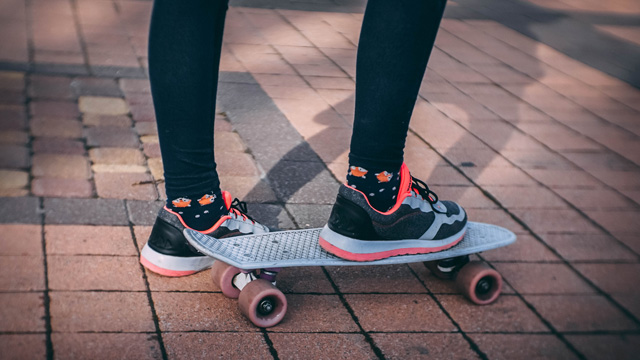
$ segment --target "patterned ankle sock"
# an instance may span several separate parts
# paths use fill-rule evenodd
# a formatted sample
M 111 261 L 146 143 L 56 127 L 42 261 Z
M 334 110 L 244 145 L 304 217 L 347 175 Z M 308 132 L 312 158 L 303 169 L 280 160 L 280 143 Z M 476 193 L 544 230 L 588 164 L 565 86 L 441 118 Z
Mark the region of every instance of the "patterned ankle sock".
M 179 214 L 187 225 L 195 230 L 202 231 L 209 229 L 215 224 L 222 215 L 226 215 L 228 211 L 226 208 L 221 192 L 219 190 L 205 194 L 189 195 L 167 200 L 167 207 L 171 210 Z
M 368 169 L 355 165 L 350 164 L 347 176 L 347 184 L 352 187 L 360 191 L 366 195 L 370 204 L 378 211 L 385 212 L 395 205 L 398 192 L 398 188 L 400 183 L 400 173 L 399 169 Z

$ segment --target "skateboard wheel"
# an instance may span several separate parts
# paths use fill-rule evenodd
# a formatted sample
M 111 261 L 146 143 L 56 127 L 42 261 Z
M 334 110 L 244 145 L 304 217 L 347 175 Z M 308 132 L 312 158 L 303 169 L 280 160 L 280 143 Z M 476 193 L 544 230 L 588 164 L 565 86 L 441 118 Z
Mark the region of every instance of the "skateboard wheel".
M 211 277 L 215 285 L 216 285 L 220 288 L 222 292 L 226 297 L 236 299 L 240 295 L 240 290 L 233 285 L 233 280 L 235 276 L 241 272 L 241 270 L 235 267 L 225 263 L 221 261 L 215 260 L 211 270 Z
M 481 305 L 489 304 L 495 301 L 500 294 L 502 286 L 502 277 L 498 272 L 484 263 L 474 261 L 469 263 L 463 267 L 459 272 L 456 279 L 456 284 L 461 292 L 471 301 L 476 304 Z
M 263 328 L 275 326 L 282 320 L 287 310 L 287 301 L 285 295 L 271 283 L 263 279 L 258 279 L 247 284 L 241 292 L 238 299 L 241 312 L 255 325 Z

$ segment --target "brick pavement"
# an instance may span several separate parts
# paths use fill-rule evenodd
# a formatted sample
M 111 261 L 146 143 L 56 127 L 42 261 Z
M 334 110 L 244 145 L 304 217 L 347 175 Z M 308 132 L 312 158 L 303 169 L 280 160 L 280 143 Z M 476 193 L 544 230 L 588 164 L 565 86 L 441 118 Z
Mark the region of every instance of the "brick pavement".
M 639 90 L 489 19 L 444 19 L 407 139 L 406 160 L 417 177 L 425 179 L 440 196 L 458 201 L 467 208 L 471 219 L 503 225 L 520 235 L 518 243 L 480 256 L 503 274 L 507 286 L 498 302 L 486 307 L 471 306 L 449 283 L 434 278 L 422 264 L 368 268 L 310 268 L 283 272 L 280 286 L 288 295 L 291 309 L 279 327 L 257 330 L 240 315 L 235 302 L 224 298 L 205 273 L 179 279 L 163 278 L 144 270 L 136 261 L 163 198 L 162 168 L 146 71 L 146 34 L 151 1 L 15 0 L 0 5 L 0 32 L 6 35 L 0 50 L 0 351 L 9 358 L 351 358 L 590 358 L 634 358 L 639 348 L 640 216 Z M 339 183 L 344 178 L 353 108 L 355 49 L 362 15 L 349 8 L 334 12 L 311 12 L 298 3 L 299 10 L 234 7 L 229 10 L 222 61 L 215 145 L 223 187 L 249 202 L 252 215 L 271 226 L 285 229 L 321 226 L 325 222 Z M 625 10 L 624 2 L 614 2 L 611 11 Z

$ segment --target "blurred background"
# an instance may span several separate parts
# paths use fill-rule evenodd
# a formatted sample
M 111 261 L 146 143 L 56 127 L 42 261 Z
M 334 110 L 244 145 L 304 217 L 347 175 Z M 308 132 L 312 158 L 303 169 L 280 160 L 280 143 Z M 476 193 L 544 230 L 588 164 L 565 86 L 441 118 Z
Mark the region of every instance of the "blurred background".
M 137 260 L 164 199 L 163 171 L 147 74 L 147 38 L 152 0 L 0 0 L 0 352 L 2 359 L 105 358 L 167 359 L 190 358 L 323 358 L 636 359 L 640 345 L 640 2 L 629 0 L 449 0 L 412 120 L 404 157 L 415 176 L 426 181 L 441 198 L 460 202 L 468 211 L 470 219 L 505 226 L 519 235 L 516 244 L 478 256 L 503 275 L 506 285 L 500 300 L 488 306 L 471 305 L 450 282 L 437 279 L 422 264 L 361 268 L 295 268 L 280 274 L 279 286 L 288 296 L 290 311 L 277 328 L 256 330 L 210 280 L 207 272 L 175 280 L 146 271 Z M 249 213 L 273 228 L 288 229 L 323 226 L 345 174 L 354 107 L 355 56 L 365 2 L 358 0 L 231 0 L 226 25 L 220 72 L 215 147 L 222 187 L 249 204 Z

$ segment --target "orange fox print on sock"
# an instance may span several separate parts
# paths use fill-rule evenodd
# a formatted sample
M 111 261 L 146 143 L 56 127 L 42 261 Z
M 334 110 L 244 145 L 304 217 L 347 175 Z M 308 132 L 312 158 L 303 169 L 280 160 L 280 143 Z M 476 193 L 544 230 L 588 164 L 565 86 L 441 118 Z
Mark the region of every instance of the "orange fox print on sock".
M 208 205 L 211 204 L 215 201 L 216 197 L 214 194 L 205 194 L 199 199 L 198 200 L 199 204 L 202 206 Z
M 191 199 L 190 199 L 182 197 L 180 198 L 179 198 L 172 200 L 172 205 L 177 208 L 181 208 L 190 207 Z
M 349 174 L 356 177 L 363 178 L 363 179 L 366 178 L 366 175 L 368 172 L 369 171 L 361 167 L 351 166 L 350 165 L 350 170 Z
M 378 182 L 383 183 L 389 182 L 392 178 L 393 174 L 386 171 L 383 171 L 383 172 L 375 174 L 377 179 L 378 179 Z

